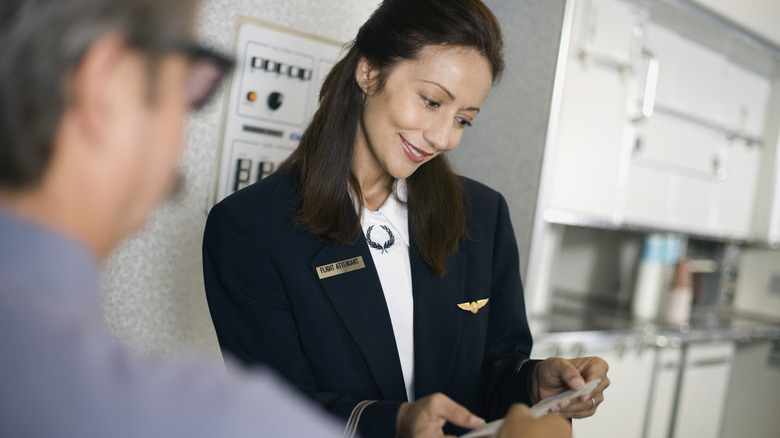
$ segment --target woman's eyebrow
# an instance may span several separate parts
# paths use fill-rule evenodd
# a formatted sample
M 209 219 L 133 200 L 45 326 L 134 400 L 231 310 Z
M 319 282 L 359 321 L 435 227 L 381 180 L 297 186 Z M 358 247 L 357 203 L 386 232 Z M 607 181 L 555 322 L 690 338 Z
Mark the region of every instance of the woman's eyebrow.
M 448 96 L 451 100 L 455 100 L 455 96 L 445 87 L 441 84 L 437 82 L 429 80 L 422 80 L 423 82 L 431 84 L 436 86 L 442 89 Z M 474 111 L 478 113 L 480 112 L 480 108 L 478 107 L 467 107 L 469 108 L 464 108 L 469 111 Z

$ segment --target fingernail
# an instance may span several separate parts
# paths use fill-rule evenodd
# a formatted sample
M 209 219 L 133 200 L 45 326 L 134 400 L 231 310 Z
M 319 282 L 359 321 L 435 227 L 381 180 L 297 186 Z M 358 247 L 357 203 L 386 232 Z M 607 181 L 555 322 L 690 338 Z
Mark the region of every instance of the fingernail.
M 473 425 L 477 426 L 481 425 L 485 423 L 485 420 L 480 417 L 473 415 L 472 415 L 469 420 L 469 423 Z

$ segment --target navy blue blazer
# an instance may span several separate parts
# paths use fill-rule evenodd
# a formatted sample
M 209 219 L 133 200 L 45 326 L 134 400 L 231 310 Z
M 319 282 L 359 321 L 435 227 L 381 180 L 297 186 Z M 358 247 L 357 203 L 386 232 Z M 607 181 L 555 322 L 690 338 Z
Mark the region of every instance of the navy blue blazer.
M 204 277 L 208 304 L 222 351 L 248 364 L 268 364 L 332 413 L 347 420 L 361 401 L 377 400 L 363 410 L 357 427 L 364 437 L 394 437 L 398 407 L 407 399 L 392 326 L 381 286 L 365 237 L 353 245 L 327 244 L 295 223 L 297 207 L 297 177 L 290 171 L 275 174 L 224 199 L 209 212 L 203 244 Z M 465 189 L 467 225 L 470 239 L 461 240 L 458 251 L 448 262 L 447 274 L 440 278 L 429 271 L 411 235 L 410 250 L 414 305 L 415 398 L 421 398 L 437 391 L 445 394 L 487 420 L 503 417 L 512 402 L 530 403 L 529 384 L 535 361 L 527 361 L 533 344 L 527 322 L 520 275 L 518 251 L 505 200 L 498 192 L 467 178 L 461 178 Z M 361 256 L 366 267 L 321 279 L 316 268 Z M 489 298 L 487 305 L 476 313 L 460 309 L 456 304 Z

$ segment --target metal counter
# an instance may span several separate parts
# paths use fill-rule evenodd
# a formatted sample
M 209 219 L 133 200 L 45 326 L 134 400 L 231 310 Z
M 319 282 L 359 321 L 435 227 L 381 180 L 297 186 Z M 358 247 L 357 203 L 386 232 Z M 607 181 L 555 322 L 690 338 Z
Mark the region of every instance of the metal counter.
M 556 343 L 563 345 L 575 343 L 595 348 L 612 346 L 618 348 L 622 346 L 655 347 L 679 347 L 685 344 L 695 342 L 725 341 L 748 342 L 780 339 L 780 323 L 759 319 L 755 319 L 733 314 L 729 311 L 716 312 L 709 310 L 694 312 L 689 323 L 680 325 L 670 325 L 638 321 L 623 312 L 608 312 L 598 309 L 585 308 L 581 309 L 554 309 L 552 314 L 535 316 L 529 319 L 536 346 L 546 345 Z

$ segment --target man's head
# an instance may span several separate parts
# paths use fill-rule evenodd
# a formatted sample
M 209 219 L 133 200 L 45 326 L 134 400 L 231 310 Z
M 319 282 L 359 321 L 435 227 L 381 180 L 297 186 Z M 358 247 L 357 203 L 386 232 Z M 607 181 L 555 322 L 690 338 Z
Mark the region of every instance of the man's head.
M 229 64 L 192 44 L 196 6 L 195 0 L 4 0 L 0 10 L 0 198 L 0 203 L 75 236 L 103 256 L 122 238 L 142 224 L 151 208 L 164 198 L 175 179 L 184 117 L 188 109 L 201 103 Z

